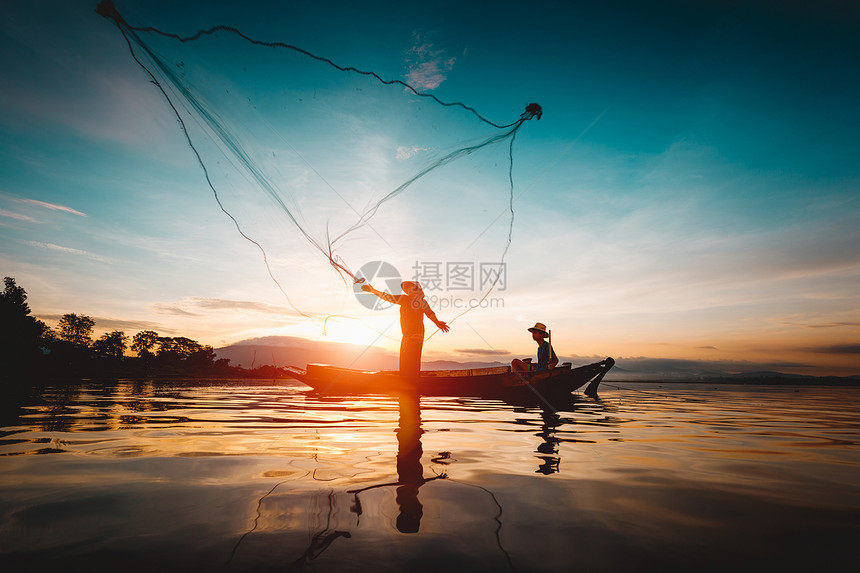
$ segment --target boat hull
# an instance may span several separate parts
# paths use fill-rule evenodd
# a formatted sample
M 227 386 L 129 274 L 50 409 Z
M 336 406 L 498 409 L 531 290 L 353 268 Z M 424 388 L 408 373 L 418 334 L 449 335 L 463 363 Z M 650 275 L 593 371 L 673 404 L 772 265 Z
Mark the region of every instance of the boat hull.
M 517 396 L 556 397 L 568 394 L 586 385 L 585 394 L 596 394 L 599 383 L 615 363 L 611 357 L 600 362 L 572 369 L 569 364 L 549 370 L 530 372 L 512 372 L 510 367 L 455 370 L 423 371 L 416 377 L 409 378 L 401 376 L 398 372 L 370 372 L 309 363 L 306 369 L 291 367 L 287 368 L 295 377 L 322 395 L 385 394 L 416 393 L 425 396 L 464 396 L 508 399 Z

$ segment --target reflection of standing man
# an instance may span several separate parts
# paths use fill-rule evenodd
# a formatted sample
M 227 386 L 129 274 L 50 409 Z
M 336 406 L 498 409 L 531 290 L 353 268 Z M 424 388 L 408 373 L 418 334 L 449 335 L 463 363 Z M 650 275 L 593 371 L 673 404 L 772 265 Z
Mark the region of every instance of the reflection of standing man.
M 417 533 L 423 513 L 423 507 L 418 498 L 418 491 L 421 486 L 430 481 L 447 478 L 445 473 L 427 479 L 423 478 L 423 468 L 421 461 L 423 450 L 420 440 L 422 434 L 420 413 L 420 396 L 416 393 L 399 395 L 399 426 L 397 431 L 398 447 L 397 461 L 398 487 L 396 491 L 396 501 L 400 509 L 396 522 L 397 530 L 403 533 Z
M 359 494 L 368 490 L 382 487 L 397 486 L 396 501 L 400 509 L 396 522 L 397 530 L 403 533 L 413 533 L 418 532 L 424 508 L 418 499 L 418 490 L 423 484 L 436 479 L 443 479 L 448 476 L 444 473 L 428 479 L 424 479 L 421 461 L 423 451 L 420 439 L 422 434 L 420 414 L 420 396 L 416 393 L 406 393 L 399 396 L 399 425 L 397 430 L 398 448 L 396 463 L 398 482 L 374 485 L 347 492 L 355 495 L 355 503 L 352 510 L 360 516 L 362 512 Z
M 420 437 L 423 432 L 420 426 L 420 397 L 416 394 L 399 396 L 399 426 L 397 431 L 398 451 L 396 465 L 397 469 L 399 486 L 396 491 L 396 500 L 400 510 L 396 523 L 398 530 L 403 533 L 414 533 L 418 531 L 423 513 L 423 507 L 418 498 L 418 490 L 424 482 L 421 461 L 423 452 Z
M 435 314 L 427 302 L 423 291 L 417 282 L 405 281 L 400 284 L 405 294 L 395 295 L 377 290 L 368 284 L 362 285 L 361 289 L 366 292 L 370 292 L 382 299 L 400 305 L 400 319 L 402 334 L 400 353 L 400 372 L 405 375 L 412 376 L 417 376 L 420 371 L 424 337 L 424 318 L 425 314 L 442 332 L 448 332 L 449 328 L 445 322 L 438 320 Z

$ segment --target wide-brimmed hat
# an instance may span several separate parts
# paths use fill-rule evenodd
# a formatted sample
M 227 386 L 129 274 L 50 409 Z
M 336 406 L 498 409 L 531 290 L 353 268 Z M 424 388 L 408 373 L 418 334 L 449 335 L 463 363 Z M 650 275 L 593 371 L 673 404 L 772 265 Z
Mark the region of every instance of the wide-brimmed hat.
M 401 288 L 405 293 L 409 289 L 415 290 L 419 292 L 423 292 L 423 290 L 418 282 L 414 281 L 402 281 L 401 284 Z
M 529 328 L 528 331 L 531 332 L 537 332 L 543 334 L 544 336 L 548 336 L 548 331 L 547 333 L 546 327 L 543 323 L 537 322 L 534 327 Z

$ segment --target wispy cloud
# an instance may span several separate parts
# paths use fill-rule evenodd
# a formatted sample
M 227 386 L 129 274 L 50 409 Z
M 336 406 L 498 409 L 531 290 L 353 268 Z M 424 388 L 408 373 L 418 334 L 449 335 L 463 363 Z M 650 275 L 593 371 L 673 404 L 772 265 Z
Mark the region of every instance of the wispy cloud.
M 113 262 L 108 258 L 97 254 L 82 250 L 58 245 L 51 243 L 46 243 L 34 241 L 22 241 L 23 243 L 34 247 L 70 254 L 87 257 L 88 258 L 100 262 L 108 263 Z
M 20 199 L 22 202 L 53 210 L 69 213 L 83 217 L 88 217 L 85 213 L 76 210 L 67 206 L 50 203 L 32 199 Z
M 190 300 L 192 305 L 198 308 L 209 310 L 233 310 L 243 312 L 255 312 L 271 316 L 272 315 L 295 315 L 295 310 L 285 306 L 280 306 L 247 300 L 234 300 L 219 298 L 204 298 L 192 297 Z
M 860 327 L 860 322 L 830 322 L 822 323 L 800 324 L 789 322 L 783 323 L 790 326 L 800 326 L 804 328 L 813 329 L 837 328 L 844 327 Z
M 462 354 L 474 355 L 498 356 L 503 355 L 509 355 L 512 353 L 510 351 L 506 350 L 486 349 L 482 348 L 473 348 L 471 349 L 455 349 L 455 352 Z
M 405 160 L 410 158 L 416 155 L 421 152 L 430 150 L 430 147 L 410 146 L 399 146 L 396 151 L 396 159 L 401 160 Z
M 417 90 L 428 91 L 435 89 L 447 79 L 447 73 L 452 70 L 456 61 L 456 57 L 446 57 L 444 49 L 438 48 L 431 42 L 427 40 L 419 32 L 413 32 L 415 44 L 408 50 L 406 60 L 408 65 L 407 82 Z
M 18 213 L 12 212 L 4 209 L 0 209 L 0 216 L 14 219 L 23 221 L 37 223 L 38 221 L 29 216 Z
M 161 324 L 149 321 L 133 320 L 128 320 L 98 317 L 94 317 L 95 324 L 96 329 L 113 330 L 121 330 L 126 332 L 126 334 L 137 331 L 146 330 L 158 331 L 160 333 L 166 333 L 171 334 L 176 331 Z
M 149 321 L 132 320 L 128 320 L 91 316 L 95 323 L 95 330 L 100 331 L 122 330 L 128 335 L 133 332 L 144 330 L 154 330 L 160 333 L 175 334 L 174 330 L 170 329 L 163 325 Z M 57 314 L 39 314 L 38 318 L 45 321 L 52 322 L 59 322 L 63 315 Z
M 191 317 L 200 317 L 205 316 L 205 311 L 237 311 L 245 313 L 257 313 L 269 315 L 278 315 L 293 314 L 292 310 L 285 307 L 280 307 L 259 302 L 211 298 L 191 297 L 183 302 L 171 304 L 161 303 L 156 304 L 152 307 L 160 314 Z
M 203 315 L 191 312 L 174 305 L 161 304 L 157 304 L 153 306 L 158 313 L 163 314 L 177 316 L 199 317 Z
M 817 347 L 812 347 L 807 350 L 810 352 L 829 354 L 854 355 L 860 354 L 860 344 L 836 344 L 832 345 L 828 345 Z
M 191 300 L 193 305 L 199 308 L 221 310 L 231 310 L 250 311 L 271 314 L 292 314 L 294 311 L 285 307 L 280 307 L 258 302 L 225 299 L 205 298 L 192 298 Z

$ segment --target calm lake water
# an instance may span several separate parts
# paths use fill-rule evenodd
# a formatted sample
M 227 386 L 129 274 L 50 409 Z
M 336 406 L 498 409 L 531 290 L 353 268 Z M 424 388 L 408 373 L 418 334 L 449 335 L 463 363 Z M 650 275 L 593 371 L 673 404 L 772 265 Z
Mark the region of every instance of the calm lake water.
M 860 388 L 771 387 L 605 383 L 597 400 L 580 395 L 557 411 L 487 400 L 444 398 L 314 397 L 299 382 L 123 382 L 43 388 L 3 402 L 0 427 L 0 561 L 17 569 L 57 570 L 75 566 L 84 570 L 437 571 L 830 570 L 856 571 L 860 513 Z

